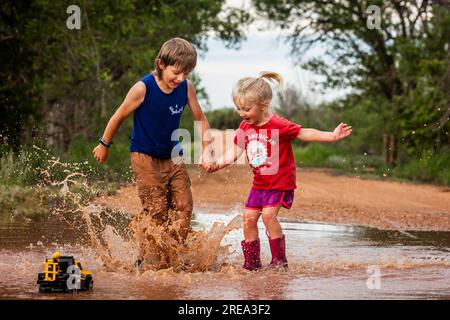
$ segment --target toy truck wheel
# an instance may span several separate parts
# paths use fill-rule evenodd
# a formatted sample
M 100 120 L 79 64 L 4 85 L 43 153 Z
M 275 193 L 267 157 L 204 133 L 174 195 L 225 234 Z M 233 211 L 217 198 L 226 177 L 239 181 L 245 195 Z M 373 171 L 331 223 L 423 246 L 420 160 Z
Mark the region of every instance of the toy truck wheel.
M 92 290 L 93 288 L 93 282 L 92 277 L 88 276 L 85 281 L 84 288 L 86 290 Z
M 50 288 L 42 287 L 40 285 L 39 290 L 39 292 L 42 293 L 46 293 L 50 291 Z

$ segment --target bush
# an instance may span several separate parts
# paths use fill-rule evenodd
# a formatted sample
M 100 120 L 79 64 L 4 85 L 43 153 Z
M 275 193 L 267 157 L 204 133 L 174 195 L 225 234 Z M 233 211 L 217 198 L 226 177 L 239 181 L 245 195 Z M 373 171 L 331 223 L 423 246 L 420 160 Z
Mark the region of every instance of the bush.
M 7 152 L 2 154 L 0 160 L 0 185 L 7 186 L 28 186 L 37 184 L 43 179 L 46 174 L 45 169 L 49 167 L 48 161 L 50 158 L 47 154 L 39 151 L 38 149 L 24 148 L 17 154 L 12 151 Z
M 340 149 L 338 149 L 334 146 L 323 144 L 310 144 L 305 147 L 294 147 L 294 153 L 297 166 L 310 167 L 320 167 L 333 168 L 343 172 L 359 174 L 375 173 L 379 167 L 383 167 L 383 157 L 365 154 L 361 155 L 356 155 L 347 153 Z
M 445 152 L 438 154 L 436 154 L 431 151 L 424 151 L 420 158 L 414 158 L 399 166 L 393 169 L 393 175 L 396 177 L 417 181 L 437 183 L 450 186 L 450 152 Z
M 0 214 L 1 220 L 39 219 L 44 217 L 51 212 L 50 206 L 44 204 L 45 201 L 52 203 L 54 198 L 48 189 L 26 188 L 28 187 L 12 186 L 7 187 L 0 184 Z
M 330 147 L 322 144 L 314 143 L 316 144 L 310 144 L 303 148 L 299 147 L 294 148 L 294 154 L 297 166 L 312 167 L 329 167 L 328 159 L 332 156 L 336 155 L 336 151 Z
M 101 180 L 105 182 L 115 182 L 122 183 L 131 181 L 132 174 L 130 164 L 130 160 L 129 145 L 128 141 L 117 140 L 110 149 L 109 158 L 105 164 L 99 164 L 92 155 L 93 148 L 97 145 L 97 141 L 89 141 L 82 137 L 77 137 L 72 140 L 69 146 L 67 153 L 61 155 L 65 162 L 75 165 L 76 169 L 86 174 L 89 181 L 96 181 Z
M 130 174 L 128 146 L 119 143 L 116 151 L 110 160 L 110 166 L 100 166 L 91 155 L 92 146 L 83 139 L 75 140 L 67 154 L 63 154 L 59 158 L 58 153 L 34 146 L 29 147 L 25 146 L 19 153 L 4 149 L 0 157 L 0 216 L 4 219 L 32 218 L 43 217 L 54 209 L 64 204 L 70 209 L 77 206 L 72 205 L 70 197 L 65 197 L 63 188 L 68 188 L 80 204 L 88 203 L 94 196 L 105 194 L 110 195 L 114 194 L 121 183 L 126 181 Z

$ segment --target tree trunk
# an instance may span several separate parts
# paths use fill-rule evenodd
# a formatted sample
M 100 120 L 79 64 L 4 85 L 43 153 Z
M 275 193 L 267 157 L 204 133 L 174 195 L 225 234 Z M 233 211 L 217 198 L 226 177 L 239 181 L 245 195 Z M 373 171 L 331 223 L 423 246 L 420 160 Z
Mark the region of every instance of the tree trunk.
M 386 165 L 391 166 L 395 166 L 397 162 L 397 142 L 396 137 L 392 134 L 384 134 L 383 137 L 383 151 L 384 161 Z

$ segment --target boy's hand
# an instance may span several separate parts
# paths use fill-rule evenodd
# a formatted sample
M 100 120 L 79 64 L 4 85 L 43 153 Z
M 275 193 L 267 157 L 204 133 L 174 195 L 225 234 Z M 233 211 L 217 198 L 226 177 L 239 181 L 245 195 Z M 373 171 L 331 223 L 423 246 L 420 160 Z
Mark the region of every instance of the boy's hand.
M 204 170 L 209 173 L 216 171 L 219 169 L 219 166 L 212 158 L 209 151 L 205 150 L 202 155 L 200 159 L 200 163 L 199 166 Z
M 338 126 L 334 129 L 333 134 L 335 141 L 338 141 L 348 136 L 352 133 L 352 127 L 346 124 L 341 122 Z
M 92 152 L 93 155 L 96 160 L 101 163 L 105 163 L 108 157 L 109 153 L 109 149 L 104 146 L 100 144 L 94 148 Z
M 206 168 L 214 162 L 211 155 L 211 151 L 208 146 L 208 148 L 205 148 L 202 153 L 199 160 L 199 166 L 204 169 L 206 170 Z

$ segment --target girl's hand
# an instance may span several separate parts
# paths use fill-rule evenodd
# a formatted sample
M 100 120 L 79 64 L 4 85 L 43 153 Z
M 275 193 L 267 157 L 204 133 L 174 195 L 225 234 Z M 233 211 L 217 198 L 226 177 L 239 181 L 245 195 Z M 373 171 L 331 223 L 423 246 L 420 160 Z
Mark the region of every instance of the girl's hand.
M 217 171 L 219 169 L 219 165 L 215 162 L 211 163 L 207 163 L 209 164 L 204 163 L 200 165 L 201 168 L 207 172 L 210 173 Z
M 333 136 L 336 142 L 348 136 L 352 133 L 352 127 L 346 124 L 341 122 L 334 130 L 333 132 Z
M 211 164 L 206 168 L 206 170 L 209 174 L 210 173 L 217 171 L 221 168 L 220 167 L 218 163 L 215 162 Z
M 96 160 L 101 163 L 105 163 L 107 159 L 109 154 L 109 149 L 104 146 L 100 144 L 94 148 L 92 152 L 93 155 Z

